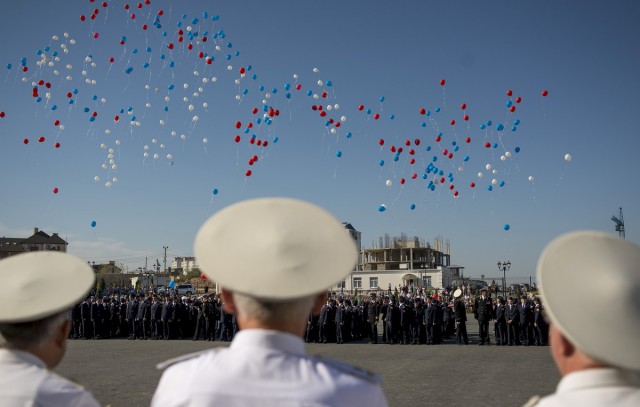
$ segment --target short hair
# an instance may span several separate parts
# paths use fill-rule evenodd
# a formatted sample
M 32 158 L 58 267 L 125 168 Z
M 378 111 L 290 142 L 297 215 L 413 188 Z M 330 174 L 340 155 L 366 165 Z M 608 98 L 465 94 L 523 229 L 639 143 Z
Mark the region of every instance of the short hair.
M 272 323 L 276 321 L 295 321 L 307 318 L 316 298 L 316 295 L 307 296 L 291 300 L 277 301 L 259 299 L 243 294 L 236 292 L 232 292 L 233 300 L 237 309 L 238 313 L 250 318 L 255 319 L 263 323 Z
M 15 323 L 0 323 L 0 348 L 10 348 L 22 350 L 42 346 L 52 339 L 56 332 L 63 323 L 68 320 L 68 311 L 66 310 L 44 318 L 35 321 Z

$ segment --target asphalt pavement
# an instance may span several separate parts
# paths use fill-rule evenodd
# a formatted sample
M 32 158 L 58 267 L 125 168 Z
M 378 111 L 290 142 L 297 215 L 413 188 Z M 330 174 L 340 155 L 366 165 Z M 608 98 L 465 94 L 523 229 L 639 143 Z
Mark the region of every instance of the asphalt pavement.
M 438 345 L 403 345 L 369 344 L 365 341 L 342 344 L 307 344 L 308 353 L 337 359 L 380 374 L 383 379 L 383 387 L 390 406 L 447 405 L 452 406 L 470 406 L 484 404 L 495 406 L 521 406 L 534 394 L 543 395 L 553 392 L 560 377 L 552 361 L 549 347 L 496 346 L 492 336 L 491 346 L 477 346 L 477 323 L 471 318 L 467 325 L 472 345 L 457 345 L 453 339 Z M 67 355 L 55 371 L 87 388 L 102 404 L 114 407 L 127 406 L 148 406 L 162 373 L 155 368 L 156 363 L 181 355 L 220 346 L 228 346 L 228 343 L 184 340 L 165 341 L 110 339 L 100 340 L 69 341 Z

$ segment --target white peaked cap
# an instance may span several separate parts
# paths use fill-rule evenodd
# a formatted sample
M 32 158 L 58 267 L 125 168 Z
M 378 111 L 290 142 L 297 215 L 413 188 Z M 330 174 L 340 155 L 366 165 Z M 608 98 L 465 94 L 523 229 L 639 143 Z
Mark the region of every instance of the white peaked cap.
M 640 353 L 637 348 L 640 337 L 640 246 L 607 233 L 591 231 L 581 231 L 562 235 L 551 242 L 542 253 L 537 266 L 537 274 L 546 310 L 552 321 L 568 340 L 592 358 L 616 367 L 640 371 Z M 615 300 L 616 307 L 604 306 L 603 298 Z
M 3 288 L 0 297 L 0 323 L 15 323 L 35 321 L 55 314 L 70 308 L 84 298 L 94 283 L 95 275 L 91 267 L 83 260 L 69 254 L 51 251 L 41 251 L 21 254 L 9 257 L 0 261 L 0 278 Z
M 319 293 L 342 280 L 352 271 L 357 259 L 357 253 L 353 239 L 343 225 L 325 210 L 311 203 L 289 198 L 263 198 L 239 202 L 223 209 L 208 219 L 200 229 L 196 237 L 194 247 L 195 255 L 203 271 L 208 277 L 227 289 L 262 299 L 275 301 L 293 299 Z

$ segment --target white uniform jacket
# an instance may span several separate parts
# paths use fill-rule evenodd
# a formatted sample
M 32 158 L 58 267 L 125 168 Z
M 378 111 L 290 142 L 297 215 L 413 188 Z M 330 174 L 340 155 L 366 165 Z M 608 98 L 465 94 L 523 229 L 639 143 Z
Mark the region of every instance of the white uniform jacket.
M 379 376 L 342 363 L 307 355 L 304 349 L 304 342 L 296 336 L 284 332 L 256 329 L 239 331 L 228 348 L 219 348 L 181 357 L 161 364 L 159 368 L 168 366 L 161 379 L 152 400 L 152 406 L 160 407 L 177 406 L 258 406 L 262 407 L 277 406 L 287 407 L 292 406 L 363 406 L 372 407 L 388 405 L 381 389 Z
M 8 349 L 0 349 L 0 406 L 7 407 L 26 407 L 35 406 L 42 407 L 51 406 L 82 407 L 86 406 L 91 407 L 99 406 L 99 404 L 91 394 L 78 385 L 47 370 L 44 362 L 31 353 Z
M 611 368 L 598 368 L 585 370 L 569 374 L 562 378 L 558 385 L 555 393 L 541 399 L 536 406 L 545 407 L 568 406 L 579 406 L 583 407 L 596 406 L 614 406 L 618 407 L 635 406 L 640 406 L 640 373 Z

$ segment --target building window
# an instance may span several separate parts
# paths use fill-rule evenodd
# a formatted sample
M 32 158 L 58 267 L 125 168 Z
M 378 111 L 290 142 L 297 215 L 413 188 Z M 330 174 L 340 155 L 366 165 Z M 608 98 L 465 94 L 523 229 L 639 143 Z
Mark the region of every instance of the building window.
M 356 277 L 354 278 L 353 279 L 353 287 L 354 289 L 357 288 L 359 289 L 362 288 L 362 281 L 361 277 Z
M 376 277 L 370 277 L 370 283 L 369 285 L 371 289 L 379 288 L 378 287 L 378 278 Z

